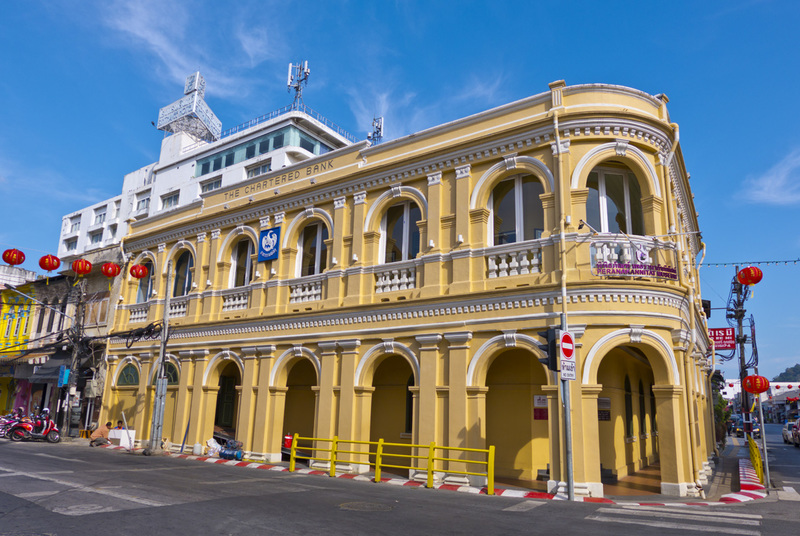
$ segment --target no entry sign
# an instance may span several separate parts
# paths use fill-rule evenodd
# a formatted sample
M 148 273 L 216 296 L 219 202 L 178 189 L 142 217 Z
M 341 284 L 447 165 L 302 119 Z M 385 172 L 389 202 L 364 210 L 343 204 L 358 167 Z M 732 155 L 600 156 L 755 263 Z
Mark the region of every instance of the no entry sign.
M 575 349 L 575 345 L 573 335 L 567 331 L 561 332 L 559 347 L 560 349 L 560 360 L 561 380 L 576 380 L 576 370 L 574 357 Z

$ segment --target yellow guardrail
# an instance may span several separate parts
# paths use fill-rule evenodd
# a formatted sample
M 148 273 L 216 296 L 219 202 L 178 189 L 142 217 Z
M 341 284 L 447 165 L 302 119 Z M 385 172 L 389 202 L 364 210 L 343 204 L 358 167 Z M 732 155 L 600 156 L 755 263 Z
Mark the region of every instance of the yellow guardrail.
M 353 463 L 364 464 L 374 467 L 375 476 L 374 481 L 380 483 L 382 469 L 390 468 L 414 470 L 419 470 L 423 468 L 385 463 L 384 459 L 388 457 L 415 460 L 425 460 L 425 469 L 427 473 L 426 487 L 433 487 L 435 462 L 448 462 L 479 465 L 485 467 L 485 471 L 480 472 L 446 469 L 446 473 L 476 476 L 485 476 L 487 480 L 487 495 L 495 495 L 494 480 L 495 449 L 493 445 L 486 449 L 476 449 L 439 446 L 435 442 L 425 445 L 386 442 L 382 439 L 371 441 L 341 440 L 335 435 L 333 439 L 323 438 L 301 437 L 297 434 L 293 434 L 292 439 L 289 471 L 295 471 L 297 459 L 330 462 L 329 476 L 336 476 L 336 463 Z M 473 460 L 436 456 L 437 451 L 486 454 L 486 460 Z M 384 452 L 385 447 L 416 449 L 420 450 L 427 449 L 427 455 L 394 452 L 388 453 Z M 352 445 L 367 445 L 367 451 L 342 449 L 341 444 Z M 302 453 L 306 451 L 328 453 L 327 457 L 316 457 Z M 365 458 L 365 460 L 343 459 L 341 455 L 353 455 Z M 318 443 L 329 444 L 329 448 L 322 448 Z M 375 456 L 374 463 L 367 460 L 369 456 Z M 301 440 L 304 444 L 299 446 Z
M 748 435 L 748 443 L 750 455 L 751 462 L 754 469 L 759 479 L 762 484 L 764 483 L 764 476 L 763 463 L 760 450 L 757 444 L 754 440 L 751 435 Z

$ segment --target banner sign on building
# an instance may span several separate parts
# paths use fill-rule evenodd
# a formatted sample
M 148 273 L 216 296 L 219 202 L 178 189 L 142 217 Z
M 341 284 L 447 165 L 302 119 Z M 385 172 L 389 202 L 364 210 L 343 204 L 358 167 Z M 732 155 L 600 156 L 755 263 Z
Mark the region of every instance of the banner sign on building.
M 278 258 L 280 237 L 280 227 L 273 227 L 275 228 L 266 229 L 261 231 L 260 236 L 258 252 L 258 261 L 261 262 L 269 260 L 274 260 Z
M 57 387 L 63 387 L 67 385 L 69 381 L 69 377 L 70 371 L 66 366 L 62 365 L 59 368 L 58 379 L 58 383 Z
M 597 275 L 610 276 L 628 276 L 651 277 L 675 280 L 678 278 L 677 269 L 671 266 L 627 263 L 610 263 L 598 262 L 596 265 L 596 271 Z
M 732 350 L 736 348 L 734 328 L 709 328 L 709 336 L 714 342 L 715 350 Z

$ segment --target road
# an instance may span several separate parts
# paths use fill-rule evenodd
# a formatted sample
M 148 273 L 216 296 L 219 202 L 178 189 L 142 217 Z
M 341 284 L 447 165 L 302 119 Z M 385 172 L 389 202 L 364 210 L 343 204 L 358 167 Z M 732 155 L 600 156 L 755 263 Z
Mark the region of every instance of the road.
M 397 486 L 197 462 L 170 457 L 149 457 L 90 447 L 80 443 L 13 443 L 0 439 L 0 536 L 58 535 L 159 534 L 193 535 L 264 534 L 288 535 L 321 533 L 330 534 L 541 534 L 556 535 L 613 534 L 617 536 L 640 535 L 647 531 L 657 535 L 722 534 L 757 536 L 795 533 L 800 519 L 800 502 L 770 498 L 741 505 L 644 507 L 560 501 L 539 501 Z M 785 486 L 800 480 L 800 449 L 783 448 L 778 425 L 766 429 L 774 449 L 773 472 Z

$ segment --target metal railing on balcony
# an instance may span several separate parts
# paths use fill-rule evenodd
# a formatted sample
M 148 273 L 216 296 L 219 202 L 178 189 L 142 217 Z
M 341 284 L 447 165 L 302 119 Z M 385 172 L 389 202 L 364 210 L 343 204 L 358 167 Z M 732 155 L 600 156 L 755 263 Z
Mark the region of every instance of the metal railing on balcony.
M 264 115 L 257 117 L 246 122 L 221 132 L 221 139 L 270 120 L 294 111 L 299 111 L 311 117 L 324 125 L 352 143 L 357 143 L 356 137 L 304 104 L 297 102 Z

